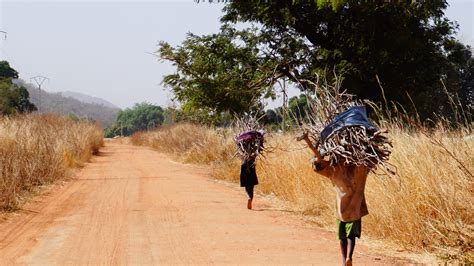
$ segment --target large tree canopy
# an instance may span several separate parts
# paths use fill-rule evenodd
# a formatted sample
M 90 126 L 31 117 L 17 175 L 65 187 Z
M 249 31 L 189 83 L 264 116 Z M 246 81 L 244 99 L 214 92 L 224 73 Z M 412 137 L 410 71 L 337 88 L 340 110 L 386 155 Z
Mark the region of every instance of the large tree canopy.
M 247 22 L 256 22 L 262 24 L 264 31 L 284 32 L 293 31 L 295 38 L 304 38 L 312 53 L 304 64 L 299 64 L 294 67 L 300 67 L 299 78 L 313 79 L 317 73 L 321 78 L 332 74 L 334 69 L 344 74 L 343 87 L 362 98 L 366 98 L 377 101 L 382 101 L 382 93 L 377 80 L 378 76 L 384 89 L 387 100 L 402 103 L 406 108 L 411 106 L 410 96 L 423 116 L 428 116 L 433 112 L 443 111 L 448 100 L 440 82 L 451 71 L 460 72 L 470 72 L 468 62 L 472 58 L 467 47 L 454 40 L 453 36 L 456 26 L 445 17 L 443 12 L 447 5 L 447 1 L 399 1 L 391 3 L 386 1 L 338 1 L 332 6 L 321 5 L 321 1 L 272 0 L 274 1 L 230 1 L 224 9 L 226 14 L 221 21 L 226 23 Z M 468 102 L 467 94 L 472 94 L 472 87 L 460 87 L 463 82 L 470 82 L 467 76 L 451 80 L 447 87 L 451 93 L 458 92 L 460 96 L 464 96 L 464 102 Z M 439 103 L 440 107 L 434 106 L 433 102 Z
M 343 88 L 359 97 L 382 103 L 398 103 L 411 112 L 417 111 L 424 119 L 434 114 L 449 115 L 453 114 L 453 104 L 472 114 L 473 88 L 473 60 L 470 48 L 455 40 L 454 36 L 457 26 L 443 15 L 448 3 L 444 0 L 426 1 L 367 1 L 345 0 L 322 1 L 282 0 L 263 1 L 225 1 L 222 31 L 214 35 L 198 36 L 190 34 L 180 47 L 174 48 L 166 43 L 161 43 L 159 52 L 161 59 L 172 61 L 177 68 L 176 74 L 165 76 L 164 83 L 172 88 L 176 96 L 185 106 L 218 113 L 224 111 L 236 113 L 245 112 L 259 106 L 258 102 L 261 98 L 272 96 L 271 89 L 282 78 L 288 78 L 302 90 L 309 90 L 314 82 L 323 82 L 334 77 L 334 72 L 343 76 Z M 254 28 L 242 30 L 242 23 L 251 23 Z

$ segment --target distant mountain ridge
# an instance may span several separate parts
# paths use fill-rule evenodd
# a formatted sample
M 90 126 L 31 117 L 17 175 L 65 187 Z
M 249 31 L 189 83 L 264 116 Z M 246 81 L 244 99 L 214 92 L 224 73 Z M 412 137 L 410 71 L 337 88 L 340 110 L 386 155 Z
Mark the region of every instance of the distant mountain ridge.
M 116 118 L 120 109 L 112 104 L 99 98 L 85 95 L 80 93 L 68 92 L 64 95 L 64 92 L 54 93 L 50 93 L 42 90 L 40 95 L 39 90 L 32 85 L 27 83 L 22 80 L 15 80 L 14 82 L 18 85 L 26 88 L 30 95 L 30 102 L 31 102 L 38 107 L 40 113 L 55 113 L 63 115 L 74 115 L 80 118 L 85 118 L 92 119 L 101 123 L 104 128 L 109 127 L 112 125 Z M 66 95 L 80 95 L 84 99 L 89 99 L 89 102 L 79 100 L 74 97 Z M 91 97 L 97 103 L 91 103 Z
M 65 97 L 70 97 L 85 103 L 96 104 L 115 109 L 120 109 L 120 108 L 113 104 L 103 99 L 96 97 L 76 92 L 68 91 L 63 91 L 65 92 L 60 92 L 61 95 Z

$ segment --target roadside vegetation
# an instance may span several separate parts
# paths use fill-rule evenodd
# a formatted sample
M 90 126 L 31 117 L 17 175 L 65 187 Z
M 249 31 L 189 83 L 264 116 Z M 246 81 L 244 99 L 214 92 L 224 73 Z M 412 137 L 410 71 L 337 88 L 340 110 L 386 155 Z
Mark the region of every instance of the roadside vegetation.
M 214 34 L 200 35 L 189 33 L 180 45 L 174 45 L 162 40 L 156 53 L 161 60 L 172 64 L 176 70 L 164 76 L 162 83 L 171 90 L 179 107 L 170 112 L 175 121 L 196 123 L 164 126 L 157 130 L 133 134 L 133 144 L 150 146 L 186 162 L 212 165 L 215 178 L 237 181 L 240 161 L 234 158 L 234 133 L 227 129 L 233 118 L 248 116 L 260 117 L 270 131 L 267 145 L 274 151 L 258 164 L 259 190 L 266 194 L 273 194 L 288 202 L 293 210 L 309 216 L 322 227 L 334 228 L 334 193 L 330 181 L 313 173 L 310 164 L 311 152 L 295 140 L 295 130 L 306 115 L 307 97 L 317 97 L 312 91 L 316 88 L 327 89 L 329 84 L 346 90 L 360 100 L 370 100 L 369 117 L 381 126 L 390 130 L 394 148 L 390 160 L 398 169 L 396 176 L 370 175 L 366 195 L 371 215 L 364 219 L 364 232 L 376 238 L 391 241 L 413 251 L 427 250 L 446 259 L 469 264 L 474 261 L 474 204 L 474 144 L 472 138 L 472 118 L 474 114 L 474 58 L 470 47 L 455 39 L 459 25 L 445 17 L 448 1 L 425 2 L 376 1 L 216 1 L 224 3 L 220 30 Z M 281 91 L 284 95 L 282 108 L 264 110 L 264 101 L 275 98 Z M 299 89 L 303 95 L 286 100 L 288 86 Z
M 0 210 L 14 210 L 20 206 L 25 195 L 30 191 L 34 191 L 37 187 L 66 177 L 70 169 L 80 166 L 90 158 L 93 154 L 98 152 L 103 143 L 102 129 L 97 125 L 86 121 L 67 118 L 54 115 L 41 115 L 29 114 L 10 117 L 0 117 Z
M 6 61 L 0 61 L 0 116 L 4 115 L 8 115 L 20 113 L 26 113 L 31 112 L 37 110 L 36 106 L 30 102 L 28 90 L 23 86 L 16 84 L 12 81 L 18 78 L 18 72 L 10 66 L 10 64 Z
M 128 108 L 124 110 L 119 111 L 117 117 L 113 123 L 110 127 L 105 129 L 105 137 L 125 136 L 129 136 L 138 131 L 153 129 L 159 126 L 163 123 L 164 119 L 164 110 L 159 106 L 144 102 L 135 104 L 132 108 Z
M 472 174 L 474 170 L 474 140 L 469 138 L 465 129 L 449 130 L 440 125 L 429 134 L 409 130 L 399 125 L 394 124 L 389 127 L 395 148 L 390 160 L 398 169 L 397 176 L 369 175 L 366 194 L 370 214 L 364 218 L 364 232 L 376 239 L 388 240 L 410 250 L 418 252 L 423 250 L 439 255 L 444 259 L 468 262 L 473 261 L 474 225 L 474 205 L 474 182 Z M 295 141 L 296 135 L 290 132 L 284 134 L 269 134 L 267 146 L 274 150 L 262 161 L 257 164 L 257 171 L 261 184 L 255 188 L 262 193 L 275 195 L 289 204 L 292 210 L 308 216 L 318 225 L 332 230 L 334 226 L 334 190 L 330 181 L 312 171 L 310 164 L 311 152 L 301 143 Z M 184 162 L 211 165 L 214 178 L 238 182 L 240 161 L 233 157 L 235 150 L 232 131 L 190 124 L 176 124 L 153 131 L 138 133 L 132 136 L 132 143 L 136 145 L 146 145 L 169 154 Z
M 14 82 L 18 77 L 18 72 L 5 61 L 0 61 L 0 211 L 9 211 L 17 209 L 22 203 L 25 196 L 34 191 L 40 186 L 65 177 L 70 169 L 81 165 L 90 158 L 92 154 L 96 153 L 103 144 L 103 134 L 100 126 L 91 122 L 87 119 L 81 119 L 72 116 L 66 117 L 51 114 L 47 115 L 30 114 L 38 109 L 30 101 L 28 90 L 20 83 Z

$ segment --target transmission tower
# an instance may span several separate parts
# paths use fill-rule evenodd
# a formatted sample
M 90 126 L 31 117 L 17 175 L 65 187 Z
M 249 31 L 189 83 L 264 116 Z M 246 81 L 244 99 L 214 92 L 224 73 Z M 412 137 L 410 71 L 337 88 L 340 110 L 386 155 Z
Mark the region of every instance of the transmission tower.
M 47 80 L 49 81 L 49 78 L 44 76 L 38 75 L 40 76 L 36 76 L 29 79 L 33 81 L 37 84 L 39 92 L 39 99 L 38 112 L 41 112 L 41 87 L 43 83 Z

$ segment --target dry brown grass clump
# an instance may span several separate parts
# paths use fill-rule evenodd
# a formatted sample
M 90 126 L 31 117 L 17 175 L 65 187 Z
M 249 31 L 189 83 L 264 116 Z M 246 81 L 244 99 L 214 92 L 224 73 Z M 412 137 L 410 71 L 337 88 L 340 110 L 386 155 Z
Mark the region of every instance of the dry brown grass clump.
M 187 124 L 179 124 L 161 127 L 160 129 L 152 131 L 135 133 L 131 138 L 132 144 L 152 147 L 160 151 L 174 155 L 182 161 L 193 163 L 209 164 L 222 161 L 232 157 L 235 152 L 233 137 L 233 133 L 227 130 L 215 130 L 202 126 Z
M 393 126 L 390 130 L 394 148 L 389 162 L 398 167 L 397 176 L 391 177 L 370 175 L 366 188 L 366 196 L 370 214 L 364 218 L 364 233 L 380 239 L 390 240 L 408 249 L 415 251 L 429 251 L 449 259 L 466 262 L 473 261 L 474 225 L 474 180 L 472 174 L 474 170 L 474 140 L 465 137 L 464 131 L 449 132 L 440 127 L 433 134 L 409 133 L 403 129 Z M 268 145 L 273 146 L 273 152 L 268 154 L 266 158 L 257 163 L 257 171 L 260 183 L 256 188 L 266 194 L 273 194 L 287 201 L 294 210 L 313 217 L 316 222 L 324 227 L 333 228 L 335 221 L 334 211 L 335 193 L 331 183 L 328 179 L 313 172 L 310 165 L 311 152 L 295 140 L 295 136 L 291 134 L 273 136 L 268 139 Z M 233 148 L 232 134 L 194 125 L 176 125 L 155 131 L 135 135 L 133 143 L 150 146 L 174 155 L 188 162 L 212 164 L 216 178 L 238 181 L 240 160 L 232 158 Z
M 31 115 L 0 118 L 0 210 L 11 210 L 17 208 L 21 200 L 22 193 L 38 186 L 62 178 L 68 169 L 79 165 L 88 160 L 93 153 L 97 153 L 99 149 L 103 144 L 103 137 L 101 128 L 96 125 L 86 122 L 78 122 L 70 119 L 52 115 Z

